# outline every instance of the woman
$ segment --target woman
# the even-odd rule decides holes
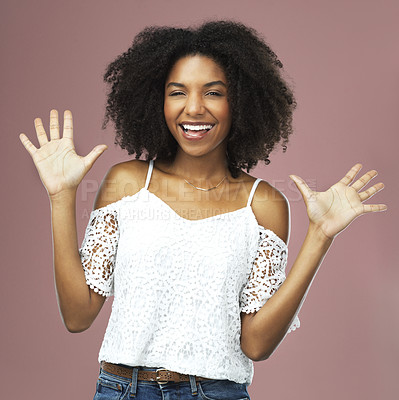
[[[71,112],[65,111],[62,139],[59,134],[57,111],[50,111],[50,141],[39,118],[34,120],[40,148],[35,147],[23,133],[20,139],[32,157],[51,200],[56,290],[62,318],[69,332],[80,332],[88,328],[97,316],[107,296],[114,295],[113,309],[99,356],[101,367],[95,399],[127,398],[150,399],[198,398],[207,399],[245,399],[253,374],[253,360],[264,360],[270,356],[288,332],[299,326],[297,314],[321,262],[335,236],[358,216],[368,212],[386,210],[385,205],[366,205],[362,203],[383,188],[382,182],[360,192],[377,174],[374,170],[354,180],[362,165],[357,164],[337,183],[324,193],[313,192],[300,177],[291,176],[303,196],[309,217],[309,228],[302,247],[286,279],[285,274],[289,228],[289,207],[284,196],[269,184],[246,173],[261,159],[268,163],[269,152],[281,141],[284,147],[291,132],[292,114],[295,104],[292,93],[280,75],[281,63],[273,52],[254,31],[238,23],[219,21],[204,24],[197,29],[149,28],[139,34],[128,51],[116,59],[107,69],[105,80],[110,85],[105,124],[111,119],[115,123],[117,144],[138,158],[144,153],[146,160],[134,160],[113,166],[105,177],[97,196],[82,246],[78,248],[75,217],[76,190],[83,177],[107,146],[98,145],[84,158],[74,151]]]

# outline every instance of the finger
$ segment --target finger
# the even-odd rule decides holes
[[[53,109],[50,113],[50,138],[51,140],[55,139],[59,139],[59,126],[58,111]]]
[[[37,136],[40,146],[42,146],[49,142],[45,131],[43,125],[42,121],[40,118],[36,118],[34,121],[36,133],[37,133]]]
[[[361,190],[361,189],[369,183],[374,177],[378,175],[377,171],[373,170],[372,170],[370,171],[369,171],[360,178],[353,183],[352,187],[357,191]]]
[[[363,166],[359,163],[358,163],[350,169],[347,173],[339,182],[345,184],[345,185],[349,185],[353,180],[362,167]]]
[[[25,134],[21,133],[19,136],[20,139],[22,143],[30,155],[33,156],[34,152],[37,151],[37,148],[33,145]]]
[[[363,207],[363,213],[375,212],[379,212],[387,210],[387,206],[384,204],[364,204]]]
[[[384,188],[384,184],[383,183],[379,183],[377,184],[376,184],[364,191],[359,193],[359,195],[361,202],[367,200],[373,196]]]
[[[63,137],[70,138],[68,139],[73,139],[73,122],[72,115],[71,111],[67,110],[64,113],[64,118],[63,133]]]
[[[296,185],[298,189],[301,193],[305,200],[309,200],[313,195],[314,193],[309,187],[303,179],[298,176],[294,175],[289,175],[289,177],[293,180]]]
[[[107,148],[107,146],[105,145],[98,145],[85,157],[84,158],[86,164],[89,170],[91,168],[94,163],[98,158]]]

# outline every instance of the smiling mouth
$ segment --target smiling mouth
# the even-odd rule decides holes
[[[186,124],[179,124],[179,125],[182,130],[184,136],[188,139],[200,139],[204,137],[215,125],[211,124],[200,124],[196,125]]]

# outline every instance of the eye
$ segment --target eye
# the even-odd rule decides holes
[[[175,91],[171,93],[170,92],[169,96],[178,96],[183,95],[185,94],[181,91]]]
[[[222,94],[216,91],[211,91],[207,93],[207,95],[214,96],[222,96]]]

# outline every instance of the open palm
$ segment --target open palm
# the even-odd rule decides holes
[[[72,115],[70,111],[65,111],[64,116],[63,135],[60,139],[59,129],[58,113],[55,109],[50,112],[50,139],[49,141],[40,118],[35,118],[35,127],[40,148],[36,148],[24,134],[20,134],[20,139],[23,144],[31,156],[38,171],[41,179],[49,195],[54,196],[65,190],[76,189],[79,184],[85,175],[90,169],[96,160],[106,148],[105,144],[97,146],[85,157],[80,156],[76,153],[73,141],[73,128]]]
[[[326,192],[316,192],[311,190],[302,178],[291,174],[291,176],[303,196],[307,209],[309,221],[319,227],[328,238],[332,238],[343,230],[356,218],[366,213],[386,210],[386,206],[382,204],[363,204],[364,201],[370,198],[385,187],[382,183],[375,184],[362,192],[359,191],[368,184],[378,173],[374,170],[369,171],[350,185],[362,167],[361,164],[356,164],[341,180],[332,186]]]

